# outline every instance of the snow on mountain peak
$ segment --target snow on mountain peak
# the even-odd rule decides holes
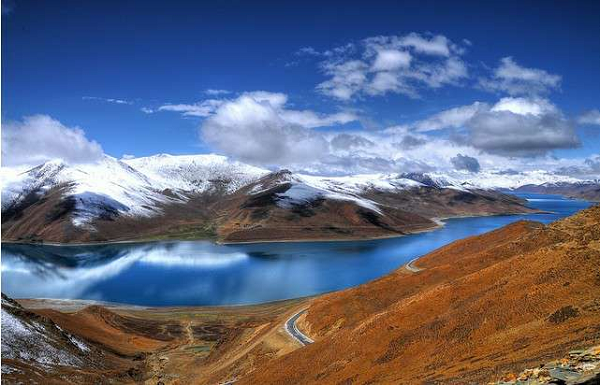
[[[216,155],[203,155],[175,156],[163,154],[155,156],[125,160],[121,160],[105,155],[96,163],[69,165],[61,161],[50,161],[29,170],[2,167],[2,210],[18,202],[31,192],[42,192],[54,187],[63,186],[67,191],[67,197],[75,201],[75,210],[72,222],[78,226],[85,226],[92,220],[104,214],[114,215],[116,213],[132,216],[150,216],[160,213],[160,204],[183,202],[187,200],[187,194],[203,192],[217,185],[231,192],[265,175],[269,171],[229,160],[225,157]],[[171,190],[172,194],[162,193],[167,189]]]
[[[303,202],[321,197],[340,200],[350,200],[370,210],[379,211],[377,204],[364,197],[365,193],[371,190],[387,191],[402,190],[418,187],[452,188],[461,190],[476,189],[517,188],[525,184],[564,183],[583,183],[584,181],[543,171],[512,172],[486,171],[471,173],[458,171],[446,172],[387,174],[374,174],[328,177],[299,174],[284,170],[275,173],[214,154],[198,155],[177,155],[161,154],[152,156],[121,160],[105,155],[95,163],[70,165],[60,160],[52,160],[31,169],[20,167],[2,167],[0,174],[2,185],[2,210],[21,201],[31,193],[41,194],[52,188],[60,187],[65,189],[65,197],[74,200],[75,206],[73,221],[77,226],[86,226],[94,219],[104,215],[149,216],[159,214],[161,205],[187,201],[191,195],[213,190],[229,194],[268,175],[272,176],[249,189],[248,194],[255,194],[279,184],[289,183],[293,186],[280,196],[281,205]]]

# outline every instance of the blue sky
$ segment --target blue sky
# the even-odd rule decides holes
[[[228,1],[210,2],[140,2],[3,1],[2,28],[2,122],[14,131],[23,130],[26,116],[45,115],[67,128],[80,127],[86,140],[98,142],[103,152],[113,156],[217,152],[264,166],[293,165],[310,170],[327,167],[356,171],[381,170],[388,166],[358,166],[347,158],[352,151],[358,151],[362,160],[396,159],[391,168],[407,166],[398,159],[428,161],[413,148],[367,150],[374,146],[354,137],[377,143],[394,135],[399,142],[407,135],[423,141],[443,140],[448,150],[438,155],[440,159],[467,152],[488,166],[510,167],[535,162],[543,167],[560,167],[583,163],[600,153],[600,118],[595,113],[600,107],[600,2],[439,2],[418,1],[396,6],[383,2],[259,2]],[[239,151],[236,137],[269,137],[290,140],[287,123],[302,127],[292,135],[295,142],[310,137],[305,146],[328,147],[319,168],[301,160],[313,156],[307,149],[292,157],[268,158],[252,153],[264,143]],[[263,133],[255,127],[233,128],[220,121],[222,102],[242,105],[244,92],[260,104],[273,104],[275,120],[287,122]],[[492,131],[486,122],[493,118],[507,119],[506,136],[514,131],[515,119],[544,135],[550,114],[561,137],[531,144],[533,151],[520,151],[533,140],[528,136],[511,143],[489,143],[482,138]],[[418,130],[414,127],[442,111],[468,106],[476,102],[489,105],[479,114],[457,124],[440,123],[436,129]],[[508,116],[494,109],[502,98],[518,98],[520,103],[551,104],[537,119]],[[337,75],[347,79],[348,72],[340,73],[340,65],[356,61],[367,80],[341,99],[340,88],[348,85],[326,83]],[[465,73],[443,74],[443,81],[419,78],[437,63],[444,64],[454,56]],[[406,38],[412,36],[429,43],[441,36],[451,52],[447,56],[423,52]],[[218,100],[204,116],[186,116],[163,106],[200,104],[207,100]],[[314,124],[285,118],[288,111],[309,111],[333,124]],[[331,151],[331,141],[339,133],[351,136],[352,143]],[[285,103],[251,95],[258,90],[286,95]],[[524,77],[507,81],[494,76],[499,70],[516,70]],[[384,75],[375,87],[375,61],[387,59]],[[397,52],[409,54],[411,64],[400,64]],[[365,38],[386,37],[382,44],[366,43]],[[334,48],[350,46],[350,50],[333,55]],[[266,150],[280,144],[275,139],[263,145]],[[344,118],[323,118],[339,113],[350,114]],[[228,90],[217,95],[206,90]],[[392,56],[378,57],[383,49]],[[261,127],[271,124],[271,120],[258,123]],[[556,164],[555,158],[568,159]],[[218,136],[225,131],[229,139]]]

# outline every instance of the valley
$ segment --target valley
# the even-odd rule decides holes
[[[3,379],[33,378],[41,374],[57,382],[75,381],[83,375],[120,381],[173,384],[196,383],[276,384],[283,383],[481,383],[509,379],[524,370],[560,357],[575,349],[587,349],[600,343],[600,313],[598,272],[600,268],[600,207],[596,206],[548,225],[530,221],[520,221],[487,233],[463,239],[436,250],[383,277],[356,287],[315,297],[243,307],[204,307],[150,308],[51,300],[20,300],[18,305],[5,297],[2,308],[42,335],[59,327],[89,349],[100,349],[101,362],[83,362],[67,369],[56,363],[43,365],[31,355],[19,358],[13,353],[3,351]],[[300,331],[316,342],[304,347],[284,330],[289,318],[305,309],[294,322]],[[54,343],[73,344],[54,336]],[[45,348],[28,345],[32,351]]]

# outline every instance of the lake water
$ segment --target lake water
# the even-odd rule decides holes
[[[412,259],[458,239],[486,232],[521,219],[528,219],[548,223],[564,217],[589,206],[589,202],[564,199],[559,196],[528,194],[520,194],[528,199],[531,207],[554,212],[550,214],[519,215],[449,219],[444,227],[435,231],[396,238],[366,241],[275,243],[236,245],[217,245],[208,241],[162,242],[84,246],[2,245],[2,292],[16,298],[45,298],[86,299],[152,306],[249,304],[311,295],[355,286],[386,274]]]

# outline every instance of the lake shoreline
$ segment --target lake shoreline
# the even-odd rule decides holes
[[[444,226],[444,221],[452,219],[521,215],[534,214],[547,214],[552,212],[540,210],[535,210],[531,212],[511,213],[490,213],[475,215],[461,215],[442,217],[435,217],[429,218],[435,225],[400,234],[391,234],[378,236],[368,237],[328,238],[312,238],[273,240],[239,241],[221,241],[215,238],[181,239],[142,239],[120,240],[114,240],[90,242],[65,243],[57,242],[46,242],[42,241],[36,242],[16,240],[2,240],[0,244],[10,244],[36,246],[77,247],[128,244],[153,243],[186,242],[208,241],[216,245],[239,245],[258,244],[281,243],[329,242],[353,242],[368,241],[397,238],[427,232],[434,231]]]
[[[224,243],[212,241],[157,241],[127,240],[90,244],[54,244],[15,242],[3,242],[3,291],[7,295],[27,301],[37,301],[44,305],[62,308],[80,308],[86,306],[128,307],[137,309],[196,308],[252,306],[319,295],[354,287],[378,278],[429,252],[458,240],[514,222],[537,222],[546,224],[584,208],[588,205],[565,199],[533,200],[526,213],[489,214],[434,217],[417,231],[407,234],[392,234],[383,237],[355,239],[317,239]],[[29,284],[22,285],[24,278]]]

